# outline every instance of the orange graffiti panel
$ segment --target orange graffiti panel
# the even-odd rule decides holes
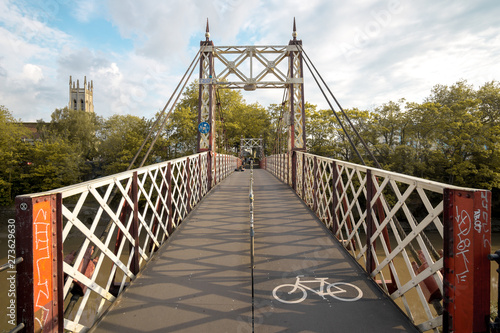
[[[52,289],[52,250],[51,213],[50,200],[33,204],[33,255],[34,309],[35,314],[38,312],[42,315],[36,316],[36,320],[41,327],[44,327],[49,317],[51,307],[50,305],[53,299]]]

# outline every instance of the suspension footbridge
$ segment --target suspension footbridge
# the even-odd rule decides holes
[[[486,332],[489,328],[490,300],[490,250],[491,193],[485,190],[456,187],[366,166],[360,153],[356,151],[363,165],[307,154],[304,101],[304,62],[320,86],[324,82],[303,49],[294,25],[293,38],[287,46],[236,46],[216,47],[210,39],[207,24],[207,34],[187,74],[199,64],[200,72],[199,82],[198,153],[177,159],[141,167],[110,176],[48,192],[17,196],[16,201],[16,260],[9,269],[16,269],[18,331],[31,332],[235,332],[344,332],[348,331],[393,332],[405,331]],[[217,153],[216,110],[218,89],[279,88],[285,90],[284,114],[288,147],[261,158],[259,169],[242,171],[240,157]],[[159,116],[152,133],[160,133],[178,98],[173,95]],[[322,90],[337,105],[340,115],[346,115],[326,85]],[[247,143],[262,146],[261,138]],[[190,75],[186,75],[179,87],[184,87]],[[215,61],[223,68],[215,73]]]

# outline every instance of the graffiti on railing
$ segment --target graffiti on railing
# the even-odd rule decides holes
[[[474,217],[475,223],[475,228],[482,236],[482,242],[484,248],[491,248],[491,244],[490,240],[487,236],[490,232],[490,228],[488,227],[490,219],[489,215],[488,210],[491,204],[487,192],[481,192],[481,209],[477,210]]]
[[[468,277],[470,260],[470,252],[469,252],[471,244],[470,233],[472,227],[471,223],[471,219],[467,211],[463,210],[459,213],[457,205],[456,210],[456,215],[455,219],[458,230],[457,236],[459,241],[456,247],[457,252],[456,253],[457,256],[461,256],[463,261],[463,265],[461,270],[457,272],[456,276],[458,282],[466,282]]]
[[[49,318],[51,308],[50,303],[52,300],[52,285],[51,274],[46,273],[52,271],[51,253],[52,243],[50,219],[50,202],[44,201],[34,205],[35,218],[33,225],[33,260],[35,264],[35,270],[36,274],[34,288],[34,305],[35,319],[42,329],[46,325]]]

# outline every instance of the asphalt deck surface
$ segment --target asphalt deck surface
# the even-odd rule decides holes
[[[220,184],[199,204],[124,293],[120,296],[103,318],[91,331],[96,332],[252,332],[252,317],[254,322],[254,332],[393,332],[418,331],[394,304],[359,267],[290,188],[266,171],[257,169],[254,173],[255,269],[253,273],[254,307],[252,312],[252,271],[250,267],[250,224],[249,201],[250,170],[234,173]],[[279,287],[275,294],[286,302],[276,299],[272,291],[282,284],[295,284],[298,275],[304,285],[320,293],[321,279],[325,282],[323,287],[324,297],[308,289],[304,295],[299,289],[289,296],[290,286]],[[328,288],[329,284],[336,282],[349,283],[341,284]],[[284,303],[297,301],[306,295],[305,299],[297,303]],[[329,292],[340,298],[333,298]]]

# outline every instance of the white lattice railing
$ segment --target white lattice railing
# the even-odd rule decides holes
[[[29,263],[20,268],[18,275],[18,285],[22,285],[18,298],[18,304],[34,303],[33,310],[20,312],[27,332],[36,331],[43,326],[44,331],[58,330],[62,324],[66,331],[82,332],[92,325],[132,280],[199,201],[207,194],[211,187],[225,178],[239,165],[236,157],[216,154],[202,153],[161,163],[44,193],[16,197],[18,232],[18,253]],[[60,318],[64,313],[64,323],[53,319]]]
[[[299,152],[268,157],[262,164],[274,175],[294,188],[298,195],[318,216],[352,256],[406,313],[411,320],[423,331],[432,330],[437,331],[442,326],[449,331],[485,331],[489,307],[490,265],[487,258],[490,248],[491,192],[456,187],[427,180]]]

